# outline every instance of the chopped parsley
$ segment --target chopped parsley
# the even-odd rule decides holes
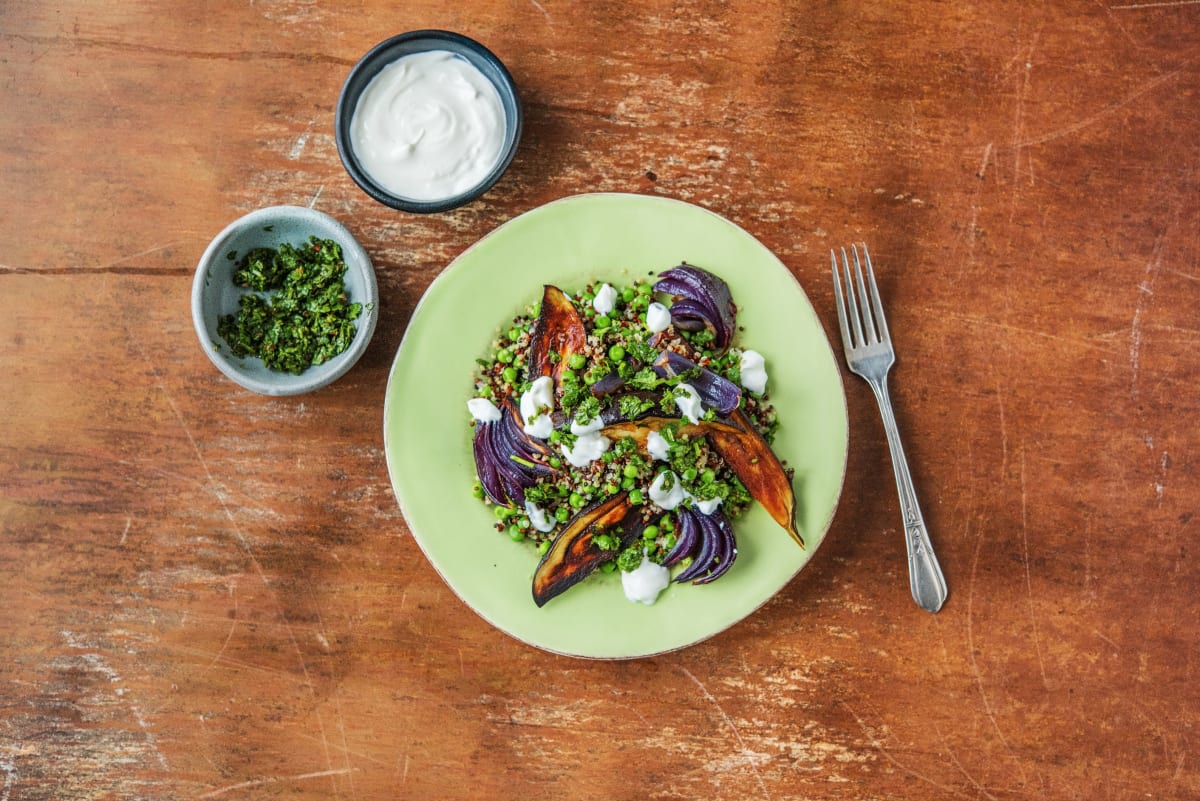
[[[357,332],[356,320],[362,312],[362,304],[350,301],[344,282],[346,267],[340,246],[335,241],[313,237],[299,248],[285,243],[276,248],[253,248],[237,262],[233,274],[234,284],[252,291],[240,296],[238,313],[223,316],[218,323],[218,332],[236,357],[259,357],[271,370],[299,374],[309,367],[322,364],[343,352],[349,347]]]

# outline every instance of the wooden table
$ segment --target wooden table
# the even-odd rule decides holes
[[[49,2],[0,6],[0,545],[0,799],[340,798],[345,799],[1180,799],[1200,797],[1196,533],[1200,350],[1200,6],[1193,0],[1142,3],[756,2],[325,2]],[[553,199],[594,190],[685,199],[730,218],[779,254],[836,337],[828,248],[867,240],[887,293],[900,359],[892,387],[918,485],[952,593],[940,615],[923,613],[909,599],[898,508],[877,410],[865,384],[846,373],[851,438],[845,491],[830,533],[810,565],[769,604],[729,631],[681,652],[627,663],[550,656],[493,629],[459,600],[421,555],[390,489],[380,419],[389,367],[421,293],[461,251],[503,222]],[[341,382],[308,396],[275,400],[246,393],[217,372],[200,350],[188,311],[193,269],[208,240],[242,212],[282,202],[314,207],[346,223],[375,259],[382,294],[379,327],[367,354]],[[528,122],[520,152],[505,178],[481,200],[451,213],[409,217],[372,202],[344,174],[332,135],[333,106],[346,71],[374,43],[398,31],[428,27],[457,30],[481,40],[506,61],[521,89]]]

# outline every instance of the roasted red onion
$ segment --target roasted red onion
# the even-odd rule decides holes
[[[722,415],[727,415],[739,406],[742,391],[736,384],[672,351],[662,352],[652,367],[660,376],[667,377],[676,376],[689,371],[698,371],[697,376],[687,381],[696,391],[705,407],[714,409]]]
[[[706,515],[681,506],[677,511],[676,544],[664,561],[664,565],[671,566],[689,555],[693,556],[693,563],[676,576],[674,582],[691,582],[695,584],[707,584],[721,577],[730,568],[737,556],[737,547],[732,525],[723,512],[716,510]]]
[[[679,329],[687,331],[710,330],[714,336],[714,347],[719,353],[728,350],[734,335],[736,309],[728,285],[720,278],[704,270],[684,263],[660,274],[660,279],[654,286],[655,291],[666,293],[676,297],[670,309],[673,324]]]
[[[472,449],[482,489],[493,502],[503,506],[514,505],[523,507],[525,502],[524,489],[533,486],[539,478],[550,474],[552,470],[545,462],[546,449],[527,435],[518,421],[518,412],[510,399],[502,403],[501,420],[490,422],[477,421]]]

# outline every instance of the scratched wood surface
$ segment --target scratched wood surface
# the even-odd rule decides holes
[[[1183,799],[1200,797],[1196,531],[1200,350],[1200,4],[1179,2],[652,2],[292,0],[157,3],[8,0],[0,15],[0,799],[238,798],[389,799]],[[892,387],[919,488],[952,593],[940,615],[924,614],[909,601],[898,511],[878,415],[864,383],[846,374],[851,443],[845,493],[827,540],[809,567],[772,602],[733,629],[683,652],[628,663],[596,663],[548,655],[499,634],[460,602],[420,555],[389,487],[380,418],[388,369],[420,294],[457,254],[505,220],[555,198],[588,191],[640,192],[691,201],[733,219],[775,251],[808,291],[828,332],[835,332],[827,250],[855,239],[870,242],[901,354]],[[332,388],[293,400],[253,397],[223,378],[202,355],[188,313],[193,268],[209,239],[238,214],[277,203],[309,204],[346,222],[375,259],[383,298],[377,335],[360,365]],[[484,199],[452,213],[413,218],[372,203],[343,173],[331,133],[335,98],[348,67],[374,43],[400,30],[443,27],[478,37],[506,61],[522,90],[528,129],[511,171]]]

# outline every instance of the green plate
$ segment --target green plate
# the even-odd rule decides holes
[[[385,451],[393,487],[411,532],[431,564],[464,602],[495,627],[528,644],[556,653],[587,658],[633,658],[674,650],[702,641],[748,616],[789,582],[808,561],[824,537],[841,492],[847,456],[848,424],[841,376],[821,324],[803,290],[780,261],[749,234],[718,215],[680,201],[636,195],[590,193],[549,203],[507,222],[468,249],[433,282],[419,304],[399,348],[388,381],[384,410]],[[671,585],[652,607],[625,600],[619,574],[596,574],[538,609],[531,597],[531,580],[538,558],[530,543],[515,543],[494,529],[491,511],[471,496],[475,476],[467,402],[472,395],[472,371],[502,327],[552,282],[571,293],[594,278],[617,284],[660,272],[683,261],[708,269],[728,281],[739,310],[737,344],[758,350],[766,357],[770,393],[781,423],[774,448],[795,474],[799,526],[808,546],[804,551],[756,504],[735,525],[740,555],[728,574],[709,586]]]

